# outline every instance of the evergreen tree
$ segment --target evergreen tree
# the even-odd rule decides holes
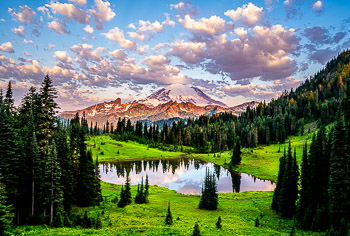
[[[171,225],[173,223],[172,216],[170,208],[170,201],[168,204],[168,208],[166,217],[165,222],[167,225]]]
[[[145,203],[148,203],[149,202],[148,198],[149,194],[149,183],[148,176],[146,173],[145,191],[144,192]]]
[[[304,222],[304,218],[307,207],[309,203],[308,202],[307,190],[309,187],[309,169],[307,151],[307,142],[305,142],[305,144],[303,148],[303,152],[301,168],[301,184],[300,197],[298,206],[296,214],[296,219],[298,223],[299,227],[303,228],[305,227]]]
[[[350,158],[349,151],[350,151],[345,138],[347,135],[345,127],[345,123],[343,113],[339,110],[337,117],[334,129],[332,140],[332,144],[330,164],[329,193],[329,207],[330,219],[331,227],[336,231],[340,231],[340,229],[350,223],[350,205],[349,201],[350,197]]]
[[[199,208],[202,209],[215,210],[217,209],[218,201],[217,187],[214,173],[212,174],[209,173],[209,169],[207,167],[206,171],[206,175],[205,178],[204,185],[202,188],[202,193],[201,198],[199,204]]]
[[[5,186],[0,172],[0,235],[4,235],[4,236],[8,235],[12,235],[12,222],[14,215],[15,214],[11,213],[11,206],[7,205],[7,195]]]
[[[198,223],[196,223],[193,230],[192,236],[200,236],[200,234],[201,236],[199,227]]]
[[[279,207],[278,202],[279,200],[282,187],[282,182],[285,171],[286,153],[285,149],[284,148],[284,153],[282,157],[280,158],[279,162],[279,170],[278,174],[276,187],[274,191],[271,207],[273,210],[278,211],[279,211]]]
[[[219,215],[217,222],[216,221],[216,226],[218,229],[222,228],[221,222],[221,218]]]
[[[126,177],[126,181],[124,190],[123,188],[123,184],[122,187],[120,197],[120,201],[118,203],[118,207],[125,207],[127,205],[131,204],[131,192],[130,183],[129,172],[127,172]]]
[[[143,176],[141,182],[141,188],[139,184],[138,185],[137,193],[135,197],[135,203],[139,204],[146,203],[145,195],[144,191],[143,187],[144,189],[143,180]]]
[[[22,148],[20,146],[17,133],[14,126],[14,122],[13,115],[11,111],[12,98],[8,95],[13,93],[8,91],[5,99],[3,101],[2,92],[0,92],[0,155],[0,169],[2,174],[3,180],[2,180],[5,185],[9,204],[13,205],[15,209],[16,223],[19,224],[20,222],[20,201],[21,203],[20,194],[20,177],[22,166],[21,167],[20,157]],[[9,85],[9,90],[12,87]]]

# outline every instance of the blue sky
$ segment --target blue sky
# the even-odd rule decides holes
[[[99,102],[113,100],[120,96],[124,103],[145,97],[156,90],[173,83],[179,83],[197,87],[215,99],[220,100],[230,106],[252,100],[267,101],[277,96],[285,89],[295,88],[303,81],[322,68],[327,61],[350,46],[350,22],[350,1],[310,0],[277,0],[243,1],[232,0],[200,1],[139,1],[75,0],[43,1],[1,1],[0,26],[0,87],[4,88],[10,79],[14,85],[14,93],[17,105],[30,86],[39,86],[45,75],[49,73],[59,93],[58,102],[62,110],[82,108]]]

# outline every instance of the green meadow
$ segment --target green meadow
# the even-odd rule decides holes
[[[201,235],[292,235],[323,235],[317,233],[300,230],[293,226],[293,220],[282,219],[270,208],[273,192],[252,192],[230,193],[219,193],[219,203],[218,210],[212,211],[198,209],[200,195],[185,195],[159,186],[150,186],[149,204],[137,204],[133,203],[123,208],[118,208],[115,199],[119,197],[122,186],[101,182],[104,201],[98,207],[80,208],[74,208],[74,212],[84,212],[88,210],[90,215],[96,215],[100,213],[102,217],[102,229],[66,228],[56,228],[41,226],[21,226],[17,230],[25,235],[81,235],[85,234],[100,235],[191,235],[195,224],[199,223]],[[132,141],[126,142],[113,140],[110,136],[102,135],[89,138],[86,142],[88,146],[92,150],[94,159],[97,155],[99,162],[112,162],[116,160],[133,160],[142,159],[173,158],[184,156],[198,158],[225,166],[230,162],[230,152],[203,154],[187,154],[179,152],[158,150]],[[284,148],[288,146],[288,141],[284,144],[275,144],[267,146],[260,146],[254,149],[243,149],[242,164],[235,169],[253,175],[259,178],[275,181],[278,173],[279,158],[283,153]],[[300,165],[303,143],[311,138],[311,133],[301,136],[290,137],[292,147],[296,148],[297,158]],[[165,224],[165,218],[169,201],[173,218],[173,224],[169,226]],[[215,223],[220,215],[222,222],[222,228],[217,230]],[[136,195],[136,186],[132,186],[132,198]],[[259,220],[259,226],[255,227],[256,218]]]

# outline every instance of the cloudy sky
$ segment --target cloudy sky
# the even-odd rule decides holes
[[[62,110],[73,110],[104,101],[113,100],[120,96],[124,102],[142,98],[159,89],[170,84],[179,83],[197,87],[212,97],[231,106],[250,100],[267,101],[276,96],[282,91],[296,86],[322,68],[326,62],[343,50],[350,47],[350,1],[346,0],[268,0],[250,1],[228,0],[205,1],[127,0],[85,0],[33,1],[16,0],[18,1],[1,1],[0,24],[0,87],[4,88],[9,80],[13,81],[15,98],[18,104],[31,85],[39,86],[45,75],[49,74],[59,92],[58,102]]]

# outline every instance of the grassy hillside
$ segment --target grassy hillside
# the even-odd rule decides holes
[[[202,210],[198,209],[199,196],[186,196],[164,188],[152,186],[150,188],[150,203],[139,205],[133,203],[123,208],[119,208],[111,200],[120,194],[120,186],[104,183],[102,183],[103,195],[105,200],[100,207],[93,208],[89,208],[89,214],[95,214],[99,211],[102,215],[102,229],[98,230],[77,228],[50,228],[42,226],[26,226],[20,228],[28,235],[79,235],[84,234],[119,235],[191,235],[195,223],[199,223],[202,235],[289,235],[292,230],[293,223],[292,220],[281,220],[270,208],[272,192],[252,192],[219,194],[219,206],[217,211]],[[171,210],[173,218],[173,225],[169,226],[164,223],[167,210],[167,205],[170,200],[171,204]],[[215,225],[219,215],[222,219],[222,229],[217,229]],[[311,235],[318,235],[314,233],[296,230],[296,234]],[[257,217],[259,218],[260,226],[255,228],[255,221]],[[136,193],[136,186],[132,186],[132,196],[134,197]],[[76,207],[75,211],[84,211],[84,208],[77,209]]]

